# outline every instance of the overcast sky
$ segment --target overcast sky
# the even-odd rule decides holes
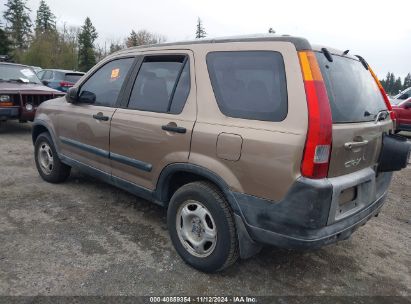
[[[389,70],[403,78],[411,69],[411,1],[407,0],[374,1],[356,0],[335,1],[329,0],[314,1],[236,0],[174,0],[170,1],[162,0],[71,0],[67,1],[57,0],[46,0],[56,17],[60,26],[64,24],[81,26],[86,16],[90,17],[99,34],[98,43],[104,45],[105,40],[109,44],[110,40],[123,40],[132,29],[138,30],[143,29],[165,35],[168,41],[186,40],[194,38],[196,21],[199,16],[202,20],[209,37],[266,33],[271,26],[278,34],[288,34],[308,38],[310,42],[323,44],[345,50],[349,49],[350,53],[362,55],[382,79]],[[28,0],[27,4],[32,10],[33,20],[40,0]],[[2,11],[6,0],[0,0]]]

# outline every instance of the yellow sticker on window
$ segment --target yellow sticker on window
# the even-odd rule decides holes
[[[119,77],[120,73],[120,69],[118,68],[116,68],[112,70],[111,73],[111,79],[115,79]]]

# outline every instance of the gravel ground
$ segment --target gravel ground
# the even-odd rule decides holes
[[[30,124],[8,123],[0,125],[0,295],[228,295],[340,295],[388,295],[411,296],[411,166],[395,175],[386,204],[378,217],[371,220],[354,234],[349,240],[311,252],[299,252],[266,248],[254,258],[241,261],[221,274],[209,275],[198,272],[184,264],[172,247],[166,228],[165,210],[113,187],[86,176],[74,170],[66,183],[54,185],[42,181],[35,168]]]

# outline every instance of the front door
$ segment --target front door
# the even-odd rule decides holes
[[[109,157],[109,139],[111,119],[116,110],[116,103],[119,97],[121,90],[135,59],[128,57],[114,60],[104,64],[83,83],[79,88],[78,102],[74,104],[64,104],[59,112],[58,123],[58,135],[61,145],[61,153],[67,157],[109,174],[111,173]]]

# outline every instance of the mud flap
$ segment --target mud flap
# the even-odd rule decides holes
[[[388,135],[384,134],[383,137],[382,147],[380,155],[378,168],[377,171],[380,172],[387,172],[398,171],[406,167],[409,161],[411,149],[411,145],[404,136],[393,134]]]
[[[239,215],[235,214],[234,214],[236,225],[239,243],[239,246],[240,256],[242,259],[246,259],[251,257],[257,254],[261,251],[262,247],[262,245],[253,241],[249,235],[243,222],[243,221]]]

